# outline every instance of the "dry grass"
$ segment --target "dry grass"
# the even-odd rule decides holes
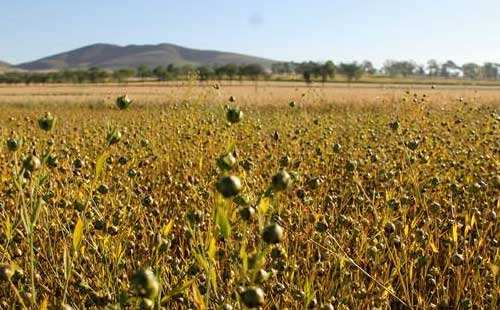
[[[332,306],[336,309],[386,309],[477,308],[494,309],[498,307],[499,224],[495,214],[499,212],[500,174],[499,90],[492,88],[369,87],[361,85],[305,88],[299,84],[261,83],[254,85],[222,85],[219,90],[211,86],[152,84],[76,86],[67,85],[0,87],[0,142],[12,137],[24,143],[14,152],[2,147],[0,154],[0,308],[36,307],[46,301],[49,308],[65,304],[77,308],[134,308],[147,305],[131,279],[138,269],[150,267],[160,287],[159,294],[149,294],[153,307],[169,309],[234,307],[245,308],[238,293],[250,286],[260,286],[265,293],[264,309]],[[242,196],[234,202],[219,195],[214,184],[225,174],[237,176],[242,180]],[[266,225],[274,221],[284,228],[284,236],[279,245],[268,245],[261,236]],[[294,182],[286,191],[277,191],[270,180],[281,169],[287,170]],[[54,129],[48,133],[38,129],[37,120],[48,110],[58,119]],[[238,106],[245,115],[240,123],[227,125],[225,105]],[[42,162],[40,169],[27,173],[21,161],[34,150]],[[216,158],[232,152],[238,163],[228,171],[219,169]],[[125,92],[135,101],[128,110],[118,110],[114,105],[115,98]],[[109,146],[108,133],[122,133],[120,142]],[[250,207],[257,212],[248,222],[243,219]],[[57,165],[50,167],[48,155],[57,156]],[[262,280],[263,271],[271,273],[269,279]],[[236,96],[236,103],[228,103],[229,96]],[[74,160],[86,163],[81,169]]]

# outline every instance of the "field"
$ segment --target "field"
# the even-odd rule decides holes
[[[340,84],[305,88],[302,83],[238,83],[200,87],[195,81],[178,84],[0,86],[0,309],[140,309],[243,309],[261,306],[266,309],[499,309],[500,231],[497,216],[500,206],[500,88],[490,87],[367,85]],[[126,92],[133,102],[127,109],[118,109],[116,99]]]

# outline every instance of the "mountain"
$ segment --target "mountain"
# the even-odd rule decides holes
[[[23,63],[15,67],[27,70],[52,70],[85,68],[96,67],[109,69],[126,68],[135,68],[141,65],[146,65],[150,67],[154,67],[159,65],[164,66],[169,64],[180,65],[190,64],[195,65],[226,64],[230,63],[239,64],[244,64],[257,63],[269,68],[274,61],[268,59],[240,54],[208,50],[202,50],[187,48],[171,44],[145,45],[134,45],[122,46],[99,43],[40,59],[32,62]]]
[[[12,67],[9,63],[1,61],[0,62],[0,71],[6,71],[12,69]]]

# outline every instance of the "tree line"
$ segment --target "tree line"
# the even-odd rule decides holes
[[[73,70],[65,70],[49,72],[9,72],[0,74],[0,83],[88,83],[121,82],[132,80],[155,80],[164,81],[183,80],[195,75],[199,81],[214,80],[227,80],[296,79],[299,75],[307,84],[316,81],[320,81],[324,83],[335,78],[337,74],[344,76],[349,81],[356,81],[365,75],[376,76],[402,77],[457,78],[475,80],[500,80],[500,64],[494,63],[485,63],[481,65],[473,63],[467,63],[460,66],[451,61],[440,63],[434,60],[429,60],[426,65],[420,65],[412,61],[401,61],[387,60],[379,70],[370,61],[343,63],[336,64],[332,61],[320,62],[309,61],[300,63],[294,62],[283,62],[273,63],[270,68],[266,68],[259,64],[250,64],[238,65],[234,64],[194,66],[190,65],[178,66],[172,64],[151,68],[143,64],[135,69],[127,69],[107,70],[94,67],[89,69]]]

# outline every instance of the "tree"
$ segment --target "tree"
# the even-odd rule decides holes
[[[435,60],[432,59],[427,62],[427,67],[429,76],[438,76],[440,68],[440,67],[436,60]]]
[[[240,73],[243,75],[248,77],[253,80],[257,80],[260,76],[264,74],[265,72],[264,68],[259,64],[247,64],[249,65],[245,65],[240,68]]]
[[[228,78],[232,81],[236,76],[238,72],[238,66],[234,64],[228,64],[226,65],[225,66],[225,72]]]
[[[449,77],[451,74],[452,76],[452,71],[455,70],[459,68],[453,61],[449,60],[448,61],[441,65],[440,75],[444,77]]]
[[[474,63],[467,63],[462,66],[463,76],[466,78],[474,80],[480,78],[481,71],[481,67],[478,65]]]
[[[496,80],[498,78],[499,72],[499,66],[498,64],[490,63],[485,63],[482,68],[482,74],[484,78],[492,80]]]
[[[208,66],[204,65],[198,67],[197,70],[199,76],[199,80],[201,81],[205,81],[208,80],[213,77],[214,73],[214,69]]]
[[[376,72],[376,70],[371,62],[367,60],[364,60],[362,64],[364,73],[369,74],[375,74]]]
[[[124,81],[133,76],[134,76],[135,72],[134,70],[130,69],[118,69],[120,70],[115,70],[113,73],[113,79],[119,82],[120,82]]]
[[[334,78],[336,69],[335,64],[331,61],[327,61],[321,66],[320,67],[320,74],[322,78],[322,82],[324,83],[326,82],[328,78]]]
[[[311,76],[311,72],[309,71],[303,71],[303,73],[302,73],[304,81],[308,84],[311,84],[312,83]]]
[[[353,63],[341,63],[340,66],[340,72],[346,76],[349,82],[351,82],[354,80],[358,80],[362,77],[363,73],[363,69],[361,65],[360,65],[355,62],[351,62]]]
[[[137,76],[143,79],[151,76],[153,74],[147,65],[140,65],[137,69]]]
[[[160,66],[158,66],[154,68],[152,73],[157,79],[162,81],[166,80],[167,76],[167,71],[164,67]]]
[[[414,74],[415,70],[416,70],[417,66],[413,61],[397,61],[389,60],[384,63],[383,71],[384,70],[388,75],[393,76],[401,76],[406,77],[411,75]]]

